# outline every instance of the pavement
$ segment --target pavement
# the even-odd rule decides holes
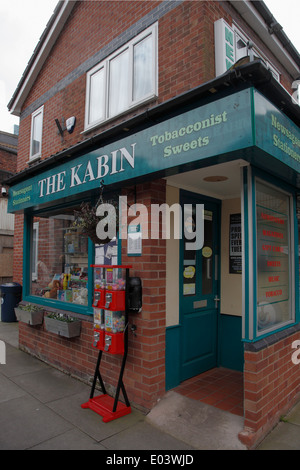
[[[6,323],[0,321],[0,340],[5,343],[6,355],[6,364],[0,364],[0,450],[97,450],[108,451],[100,454],[106,458],[121,458],[114,451],[135,451],[134,455],[138,458],[138,451],[158,451],[160,456],[166,451],[173,454],[188,456],[199,450],[246,450],[236,436],[243,426],[242,418],[180,395],[170,390],[147,415],[132,407],[132,412],[128,415],[104,424],[101,416],[89,409],[82,409],[81,405],[89,400],[91,386],[80,381],[56,369],[20,350],[18,346],[18,322]],[[261,443],[257,450],[300,450],[300,402],[294,408]],[[188,460],[182,460],[180,464],[189,464]],[[171,463],[166,461],[146,463]],[[114,461],[109,463],[127,463]]]

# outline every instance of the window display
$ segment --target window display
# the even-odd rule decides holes
[[[257,328],[258,332],[264,332],[269,329],[292,320],[291,285],[291,241],[290,236],[291,232],[290,227],[290,196],[270,186],[261,183],[257,180],[256,185],[256,212],[257,234]]]
[[[54,211],[41,214],[37,217],[33,217],[32,223],[31,272],[31,286],[30,293],[35,296],[83,305],[88,305],[88,237],[77,228],[72,227],[74,219],[74,207],[60,211]]]

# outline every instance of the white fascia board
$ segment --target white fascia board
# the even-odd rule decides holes
[[[23,105],[38,75],[50,52],[63,28],[65,23],[69,16],[76,2],[67,0],[64,3],[46,37],[32,65],[27,73],[24,81],[15,99],[10,108],[11,115],[20,116]]]
[[[298,78],[300,72],[299,68],[293,59],[275,35],[269,33],[268,28],[264,20],[251,4],[250,2],[245,0],[241,1],[232,0],[234,1],[229,1],[242,17],[257,34],[261,38],[265,44],[274,54],[281,63],[292,76],[294,79]]]

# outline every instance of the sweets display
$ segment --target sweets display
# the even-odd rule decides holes
[[[119,290],[125,290],[125,286],[126,282],[122,274],[121,270],[118,268],[95,268],[94,273],[94,289]]]
[[[126,290],[125,292],[126,281],[121,268],[113,266],[94,266],[94,295],[93,299],[94,317],[94,337],[93,346],[103,351],[109,352],[111,354],[124,354],[124,334],[126,330],[126,321],[125,317],[126,309]]]
[[[105,331],[108,332],[116,333],[124,331],[125,327],[125,317],[123,312],[117,312],[106,310],[105,311]]]

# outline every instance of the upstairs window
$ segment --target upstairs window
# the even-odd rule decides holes
[[[136,37],[87,73],[86,101],[85,122],[85,129],[92,128],[105,121],[112,118],[157,96],[157,24],[155,24]]]
[[[30,160],[37,159],[35,158],[40,158],[41,154],[42,135],[43,119],[43,106],[38,109],[32,114],[31,126],[31,130],[30,153]]]

